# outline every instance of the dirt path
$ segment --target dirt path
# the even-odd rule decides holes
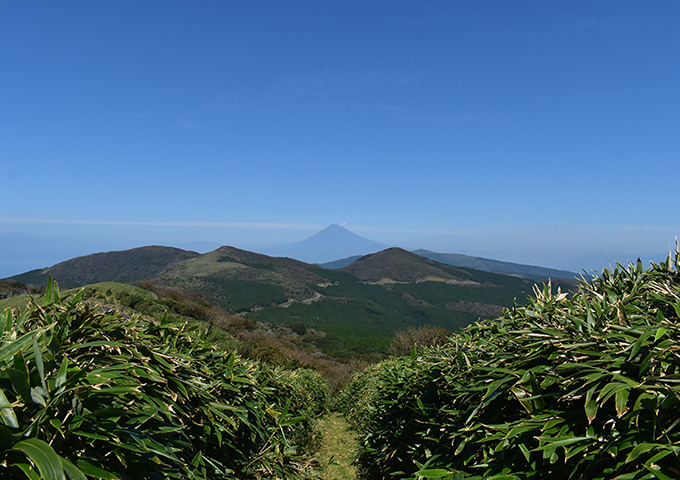
[[[350,430],[345,418],[336,413],[329,413],[321,422],[322,441],[323,445],[317,455],[320,465],[321,480],[357,480],[357,469],[354,463],[358,455],[359,447],[356,434]]]

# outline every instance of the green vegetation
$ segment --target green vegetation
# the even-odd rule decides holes
[[[165,479],[306,479],[300,463],[302,451],[311,451],[315,419],[324,409],[327,387],[319,375],[305,370],[287,371],[244,359],[232,352],[225,352],[211,343],[200,326],[169,321],[167,316],[160,323],[97,305],[96,298],[84,302],[85,289],[69,299],[62,300],[55,285],[49,284],[42,305],[33,304],[21,312],[8,309],[0,313],[0,476],[11,479],[82,480],[88,478]],[[136,305],[142,305],[152,294],[142,291]],[[105,290],[114,296],[114,285]]]
[[[521,279],[483,272],[473,272],[481,283],[477,285],[464,285],[452,283],[426,281],[415,283],[366,284],[349,272],[317,269],[313,272],[328,280],[328,286],[315,288],[324,295],[320,300],[309,303],[294,303],[286,308],[269,307],[247,314],[250,319],[276,324],[301,324],[324,332],[326,336],[316,344],[326,353],[342,360],[359,357],[373,359],[386,355],[395,332],[425,326],[438,326],[452,332],[462,329],[480,318],[491,318],[502,312],[502,306],[510,307],[515,300],[522,302],[527,298],[524,292],[530,288],[531,282]]]
[[[573,297],[549,287],[537,290],[528,305],[510,308],[498,319],[476,323],[441,346],[415,351],[412,355],[370,366],[357,375],[338,398],[338,406],[362,434],[362,463],[370,480],[393,478],[408,479],[439,478],[451,480],[587,479],[666,480],[680,478],[680,261],[677,250],[674,258],[645,270],[641,263],[604,271],[601,276],[583,284]]]
[[[355,465],[359,451],[357,435],[349,429],[347,421],[339,413],[331,413],[322,420],[320,427],[322,438],[322,447],[317,455],[322,480],[357,480],[357,466]]]
[[[197,257],[198,253],[183,250],[171,247],[155,246],[147,246],[129,250],[98,253],[68,260],[44,269],[38,269],[14,276],[13,279],[24,283],[45,286],[50,278],[55,279],[63,287],[73,288],[91,284],[109,281],[124,283],[132,283],[158,275],[169,267],[185,260]]]
[[[14,296],[21,295],[28,293],[40,293],[44,290],[42,288],[34,286],[30,286],[30,287],[23,283],[15,280],[0,280],[0,299],[10,298]]]
[[[440,327],[424,326],[419,328],[409,328],[408,330],[396,332],[394,337],[391,342],[390,347],[390,353],[395,356],[401,356],[410,355],[416,349],[424,347],[429,347],[441,345],[447,341],[450,334],[444,329]]]
[[[184,290],[202,293],[214,303],[233,312],[246,310],[285,302],[289,297],[300,300],[315,295],[310,285],[320,282],[322,278],[312,273],[309,265],[295,260],[284,258],[275,258],[226,246],[206,254],[171,265],[162,274],[152,278],[147,278],[155,283]]]
[[[524,305],[528,280],[427,263],[423,267],[405,251],[365,259],[359,272],[325,270],[282,259],[273,259],[232,249],[223,249],[214,261],[203,256],[176,264],[205,273],[163,284],[143,280],[136,286],[107,282],[65,292],[65,300],[51,283],[43,294],[15,281],[0,282],[0,327],[0,477],[5,478],[85,480],[89,478],[166,479],[385,479],[510,480],[529,479],[668,480],[680,477],[680,254],[646,270],[640,264],[605,271],[570,294],[544,286]],[[330,389],[334,407],[350,420],[360,442],[337,413],[323,418]],[[220,297],[229,311],[264,306],[239,317],[215,304]],[[413,269],[391,274],[405,255]],[[366,366],[361,361],[384,359],[388,353],[405,356]],[[321,294],[284,302],[292,288],[300,295]],[[364,368],[342,389],[353,369]],[[232,279],[225,272],[241,272]]]
[[[141,314],[158,322],[164,315],[172,322],[178,323],[185,322],[207,330],[206,339],[224,351],[236,351],[243,357],[290,369],[306,368],[321,372],[333,391],[346,383],[353,371],[365,365],[367,359],[359,360],[342,361],[322,354],[318,347],[326,342],[326,334],[300,324],[263,324],[252,319],[231,314],[213,305],[203,295],[193,292],[185,292],[142,280],[137,286],[108,282],[84,286],[83,300],[128,316]],[[7,308],[24,309],[31,305],[31,298],[40,303],[45,297],[22,295],[0,301],[0,310]],[[79,291],[74,289],[64,293],[73,295]]]
[[[86,293],[157,318],[165,311],[177,321],[194,319],[215,327],[213,335],[224,329],[243,341],[240,352],[250,357],[288,366],[311,366],[327,373],[338,365],[319,365],[318,352],[331,362],[376,361],[388,356],[390,343],[395,332],[429,325],[455,332],[481,318],[494,318],[515,301],[523,303],[534,282],[529,280],[445,265],[397,248],[393,248],[360,258],[356,263],[340,270],[329,270],[286,258],[275,258],[226,246],[202,255],[164,247],[152,247],[90,255],[70,260],[38,272],[42,283],[51,271],[62,285],[81,286],[101,285],[101,280],[133,282],[157,296],[138,291],[120,292],[118,286],[109,293],[96,286]],[[292,330],[298,337],[290,336],[285,328]]]
[[[263,306],[282,303],[286,302],[287,298],[283,287],[279,285],[275,285],[250,281],[231,279],[216,277],[211,277],[203,280],[201,287],[195,290],[211,298],[215,304],[232,312],[240,312]]]

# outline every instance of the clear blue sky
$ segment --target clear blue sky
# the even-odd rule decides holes
[[[349,222],[348,229],[374,240],[406,247],[472,254],[561,268],[590,268],[585,257],[662,254],[680,231],[678,172],[680,153],[680,2],[674,1],[291,1],[71,1],[0,2],[0,234],[127,239],[140,244],[208,241],[254,249],[300,240],[331,223]]]

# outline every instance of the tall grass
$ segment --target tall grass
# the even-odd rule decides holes
[[[81,301],[82,292],[70,299],[61,300],[56,284],[49,284],[44,305],[34,305],[22,314],[10,309],[0,313],[0,477],[7,478],[82,480],[87,478],[154,479],[248,479],[265,478],[296,479],[305,477],[297,463],[301,457],[293,441],[305,438],[311,419],[320,412],[325,401],[322,381],[313,374],[277,371],[214,347],[199,328],[185,323],[155,322],[97,309]],[[315,396],[303,396],[307,384],[316,385]]]
[[[642,263],[608,270],[584,283],[573,297],[547,287],[537,290],[527,306],[510,308],[498,320],[478,322],[440,346],[367,368],[350,383],[339,400],[340,407],[363,434],[363,464],[369,479],[406,479],[439,478],[460,480],[565,479],[673,480],[680,477],[680,261],[676,247],[675,257],[644,270]]]

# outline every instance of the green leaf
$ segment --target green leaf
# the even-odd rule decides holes
[[[598,409],[598,403],[592,398],[597,386],[594,386],[587,392],[585,402],[585,411],[589,425],[595,419]]]
[[[659,470],[653,468],[647,467],[649,466],[644,465],[644,468],[647,470],[659,480],[675,480],[674,478],[664,474]]]
[[[288,413],[292,398],[290,397],[288,398],[283,411],[280,418],[281,418],[281,421],[285,420],[286,416],[287,418]]]
[[[588,333],[592,333],[593,329],[594,329],[595,323],[589,303],[586,300],[585,303],[587,315],[586,319],[587,321],[587,329]]]
[[[70,303],[72,307],[73,306],[76,305],[81,299],[84,295],[85,291],[85,289],[83,288],[72,298]]]
[[[70,480],[87,480],[85,475],[72,463],[68,460],[62,457],[62,466],[64,470],[68,476]]]
[[[47,386],[45,381],[44,364],[43,357],[37,342],[36,336],[32,337],[32,342],[33,352],[35,357],[36,365],[40,378],[42,387],[47,391]]]
[[[656,332],[654,342],[656,342],[669,331],[668,329],[661,327],[659,327]],[[661,312],[659,309],[659,314],[661,314]]]
[[[671,450],[665,450],[658,453],[651,458],[646,461],[644,465],[649,466],[655,463],[669,455],[674,452]]]
[[[113,480],[119,480],[120,477],[107,471],[100,468],[82,460],[78,460],[77,465],[81,472],[87,475],[102,479]]]
[[[0,415],[3,419],[3,423],[9,427],[18,428],[18,421],[14,411],[10,403],[1,388],[0,391]]]
[[[527,462],[530,462],[530,453],[528,449],[524,444],[520,443],[519,446],[519,447]]]
[[[305,417],[303,416],[299,416],[295,417],[289,418],[281,422],[280,421],[280,426],[288,426],[296,424],[305,419]]]
[[[11,465],[18,467],[26,476],[30,480],[41,480],[40,474],[28,463],[14,463]]]
[[[426,470],[421,470],[415,473],[416,476],[423,478],[440,478],[454,474],[446,469],[424,469]]]
[[[31,399],[37,404],[42,406],[46,406],[46,399],[48,398],[48,394],[46,390],[41,387],[33,387],[30,391]]]
[[[630,390],[628,389],[623,389],[616,392],[615,397],[615,402],[618,418],[622,417],[628,409],[627,402],[629,396]]]
[[[57,389],[66,383],[67,372],[68,366],[68,358],[64,357],[61,365],[57,374],[56,379],[55,386]]]
[[[633,449],[628,455],[625,461],[626,463],[630,463],[636,459],[642,454],[657,447],[659,445],[655,443],[641,443],[636,445]]]
[[[95,440],[100,440],[107,441],[110,439],[107,436],[93,433],[87,432],[80,430],[75,430],[72,432],[75,436],[76,435],[88,438]]]
[[[60,456],[56,454],[52,447],[43,441],[35,438],[29,438],[16,443],[12,449],[18,450],[24,453],[29,460],[36,466],[40,473],[41,477],[45,480],[66,480],[62,464],[62,460]]]
[[[59,305],[60,303],[60,298],[59,289],[58,285],[56,281],[53,282],[52,295],[52,299],[55,304]]]
[[[7,342],[0,350],[0,362],[6,362],[14,357],[14,355],[26,347],[31,343],[33,338],[36,334],[38,333],[34,331],[23,336],[18,339]]]
[[[48,280],[45,293],[44,302],[43,306],[47,306],[51,303],[52,299],[52,296],[53,282],[51,274],[50,273]]]
[[[548,442],[544,445],[540,447],[535,448],[533,451],[549,450],[557,447],[569,445],[580,442],[585,441],[593,442],[593,439],[586,437],[537,437],[541,440]]]
[[[638,338],[638,339],[633,345],[633,347],[629,355],[628,360],[631,361],[635,356],[640,349],[643,343],[647,341],[651,337],[654,332],[652,330],[648,330]]]

